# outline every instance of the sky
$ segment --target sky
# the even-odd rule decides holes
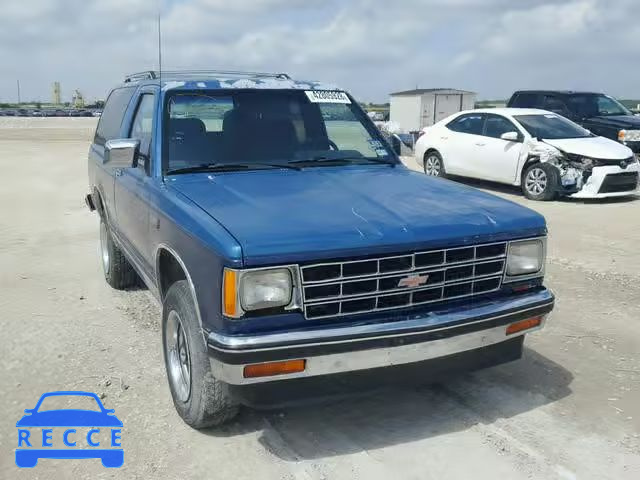
[[[100,99],[128,73],[158,68],[157,13],[162,13],[162,69],[229,69],[288,72],[295,79],[318,80],[344,87],[362,101],[386,102],[390,92],[416,88],[450,87],[476,91],[480,99],[508,98],[515,89],[535,88],[599,90],[621,98],[640,98],[640,23],[635,15],[639,0],[22,0],[0,0],[0,103],[17,101],[16,82],[20,81],[22,100],[50,101],[52,81],[61,81],[63,100],[69,100],[76,87],[89,99]]]

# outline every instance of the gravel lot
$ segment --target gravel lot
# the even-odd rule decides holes
[[[82,203],[87,188],[86,157],[95,118],[20,119],[0,119],[0,166],[3,176],[0,198],[0,323],[3,333],[0,379],[0,410],[4,419],[0,426],[0,478],[191,478],[376,479],[399,478],[434,479],[639,479],[640,469],[640,198],[611,202],[561,201],[543,204],[525,200],[516,190],[479,183],[473,184],[544,213],[551,229],[547,283],[558,295],[557,307],[545,330],[527,337],[525,357],[518,362],[454,378],[438,385],[388,388],[329,402],[265,412],[245,410],[235,423],[218,430],[195,431],[183,424],[174,410],[164,374],[159,327],[159,309],[146,291],[116,292],[104,283],[97,254],[98,220]],[[104,469],[98,460],[41,460],[34,470],[19,470],[13,460],[17,439],[15,423],[45,390],[90,390],[104,395],[104,401],[124,422],[125,465],[119,470]]]

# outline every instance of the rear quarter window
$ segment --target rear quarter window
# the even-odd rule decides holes
[[[534,93],[519,93],[515,94],[512,100],[509,105],[509,107],[520,108],[539,108],[539,95]]]
[[[120,134],[120,130],[123,118],[126,110],[135,90],[135,87],[126,87],[113,90],[108,97],[97,127],[94,142],[99,145],[104,145],[107,140],[117,138]]]

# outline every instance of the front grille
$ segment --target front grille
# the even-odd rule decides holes
[[[437,250],[359,260],[301,266],[305,316],[310,319],[348,315],[409,307],[491,292],[500,288],[505,265],[507,246],[506,242]]]
[[[616,193],[632,191],[636,189],[638,185],[638,172],[623,172],[625,173],[608,174],[603,181],[598,193]]]

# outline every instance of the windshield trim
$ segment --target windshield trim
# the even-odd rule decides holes
[[[161,177],[166,177],[169,171],[168,146],[169,138],[165,133],[168,128],[170,120],[169,103],[174,95],[203,95],[216,97],[219,96],[227,96],[235,92],[254,92],[258,91],[265,92],[298,92],[303,93],[305,89],[284,89],[280,88],[272,89],[256,89],[252,88],[248,89],[239,88],[199,89],[191,89],[181,88],[162,91],[162,97],[161,101],[162,109],[161,124],[158,133],[160,137],[161,152],[160,157],[160,173]],[[387,155],[378,159],[384,160],[391,165],[398,165],[402,163],[399,157],[389,143],[386,137],[382,134],[373,121],[366,113],[360,104],[350,93],[345,90],[337,89],[347,95],[353,106],[355,115],[367,132],[373,139],[381,141],[386,146]],[[253,171],[258,169],[249,169],[246,171]]]

